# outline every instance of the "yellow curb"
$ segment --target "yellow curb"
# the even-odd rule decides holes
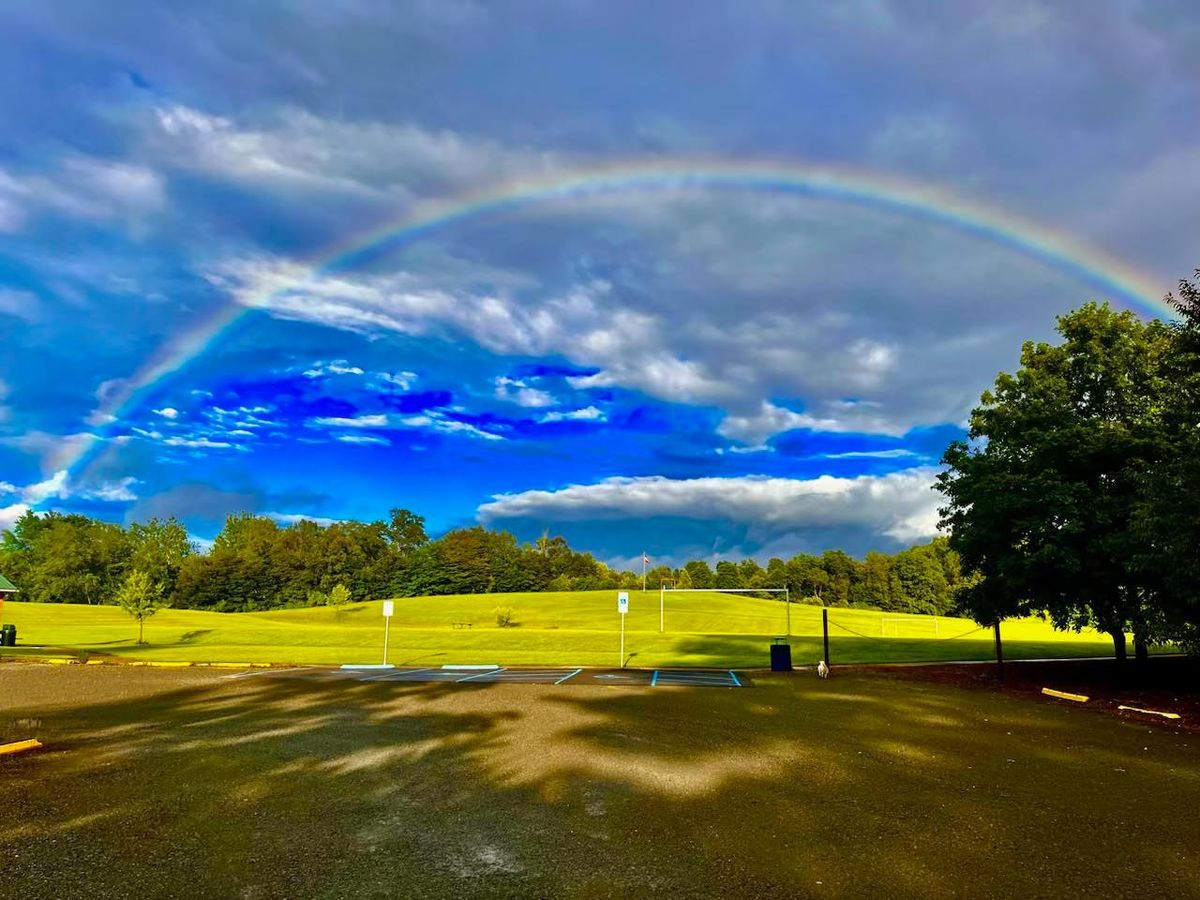
[[[1088,696],[1059,691],[1047,688],[1043,688],[1042,693],[1049,696],[1070,700],[1077,702],[1086,702],[1090,699]]]
[[[73,658],[47,658],[42,661],[52,665],[69,665],[74,664],[78,661]]]
[[[145,665],[153,667],[170,668],[188,667],[194,664],[189,662],[167,661],[147,661]]]
[[[41,741],[34,739],[0,744],[0,755],[13,754],[42,747]]]
[[[208,667],[225,668],[231,668],[242,669],[247,667],[246,664],[241,663],[219,662],[207,663]]]
[[[1134,711],[1145,714],[1160,716],[1169,719],[1181,719],[1180,715],[1176,713],[1151,710],[1123,705],[1118,705],[1118,710]]]

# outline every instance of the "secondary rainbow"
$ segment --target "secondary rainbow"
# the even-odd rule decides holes
[[[657,159],[562,171],[509,181],[461,197],[415,204],[399,217],[315,254],[298,267],[298,276],[281,285],[277,280],[258,293],[233,300],[179,333],[109,395],[92,419],[104,429],[136,409],[147,394],[204,353],[250,313],[270,306],[273,296],[296,289],[325,272],[346,267],[370,251],[407,242],[459,222],[514,212],[535,205],[607,195],[699,191],[723,191],[780,193],[868,208],[951,230],[1009,250],[1076,279],[1103,296],[1152,316],[1173,316],[1173,310],[1160,299],[1169,285],[1067,235],[992,206],[958,196],[935,186],[864,171],[791,162],[698,159],[670,160]],[[72,472],[85,463],[104,441],[89,441],[79,450],[66,451],[58,466]]]

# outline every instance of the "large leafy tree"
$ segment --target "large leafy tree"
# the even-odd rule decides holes
[[[1166,298],[1180,316],[1172,326],[1172,353],[1166,362],[1167,396],[1163,418],[1161,463],[1146,472],[1147,496],[1139,511],[1139,523],[1149,543],[1145,560],[1146,566],[1157,569],[1168,590],[1161,610],[1167,629],[1193,648],[1200,649],[1200,269],[1189,279],[1180,281],[1178,291]]]
[[[1162,453],[1161,424],[1165,390],[1164,362],[1171,345],[1169,328],[1159,321],[1144,323],[1130,312],[1115,312],[1106,305],[1090,304],[1058,319],[1059,344],[1026,342],[1016,374],[1002,373],[970,416],[970,442],[956,442],[945,452],[938,488],[945,497],[942,524],[968,570],[978,570],[984,577],[961,593],[961,604],[980,622],[995,622],[1007,616],[1045,611],[1058,628],[1096,627],[1112,636],[1117,657],[1124,658],[1126,630],[1132,630],[1140,655],[1154,634],[1162,584],[1147,560],[1145,540],[1135,522],[1144,494],[1144,473],[1153,469]]]

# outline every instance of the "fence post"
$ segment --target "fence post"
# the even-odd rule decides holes
[[[823,642],[824,658],[827,667],[829,664],[829,635],[828,608],[822,607]]]

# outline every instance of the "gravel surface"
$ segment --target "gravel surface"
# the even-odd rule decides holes
[[[42,738],[45,751],[0,760],[0,896],[61,898],[178,897],[1010,897],[1015,896],[1200,897],[1200,738],[1189,734],[1044,703],[1031,696],[872,674],[761,676],[753,690],[326,682],[283,677],[223,678],[220,671],[0,664],[0,736]]]

